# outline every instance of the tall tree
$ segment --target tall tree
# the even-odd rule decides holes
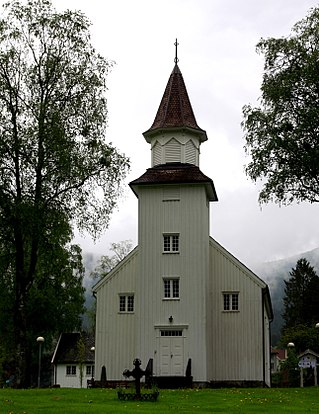
[[[291,270],[289,279],[285,283],[285,295],[283,299],[284,307],[283,320],[284,318],[284,328],[290,328],[295,327],[298,325],[305,325],[314,326],[315,322],[319,320],[319,303],[318,299],[319,283],[319,278],[313,268],[306,259],[302,258],[297,261],[296,267]]]
[[[97,267],[91,272],[91,276],[93,280],[97,281],[105,276],[119,263],[129,254],[133,247],[132,240],[124,240],[117,243],[111,243],[109,250],[114,253],[111,255],[103,255],[100,259]]]
[[[319,51],[317,46],[319,42],[319,8],[313,8],[308,15],[294,26],[290,35],[286,38],[277,38],[261,39],[257,46],[257,51],[265,56],[264,72],[261,90],[260,107],[253,107],[247,104],[243,109],[244,118],[242,124],[245,133],[246,149],[252,158],[247,167],[246,172],[253,181],[262,180],[263,186],[259,198],[261,202],[275,201],[289,203],[293,201],[319,202],[319,119],[318,115],[319,93]]]
[[[111,243],[109,250],[114,253],[110,255],[102,255],[95,269],[91,272],[90,276],[96,284],[101,278],[103,278],[119,263],[130,253],[133,247],[132,240],[124,240],[117,243]],[[90,330],[95,331],[96,313],[96,300],[93,300],[92,304],[87,310],[87,315],[89,320],[90,326]]]
[[[0,243],[3,248],[2,263],[7,272],[1,275],[3,283],[10,287],[14,307],[14,347],[18,364],[17,372],[21,386],[27,385],[26,356],[29,352],[27,339],[28,325],[28,310],[32,289],[36,289],[44,271],[44,263],[51,245],[65,247],[73,225],[88,232],[95,237],[108,225],[110,215],[116,203],[119,193],[119,186],[127,171],[128,161],[113,145],[105,142],[105,130],[107,114],[105,93],[106,89],[106,75],[112,65],[96,52],[90,42],[89,21],[82,13],[67,11],[58,14],[53,8],[50,0],[28,0],[25,4],[12,0],[7,5],[0,21]],[[56,263],[57,274],[60,264],[57,256]]]

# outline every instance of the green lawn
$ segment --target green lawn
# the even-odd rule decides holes
[[[319,387],[314,387],[299,389],[224,389],[160,390],[159,400],[155,402],[141,402],[133,401],[125,402],[117,400],[117,390],[105,389],[34,389],[26,390],[0,389],[0,414],[71,414],[75,413],[82,414],[141,413],[253,413],[319,413]]]

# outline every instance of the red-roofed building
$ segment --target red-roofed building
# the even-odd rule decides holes
[[[281,364],[286,360],[288,355],[287,353],[287,349],[279,349],[271,348],[271,372],[274,373],[275,373],[280,371]]]

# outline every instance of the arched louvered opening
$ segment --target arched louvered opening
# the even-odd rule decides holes
[[[180,162],[181,162],[181,144],[174,138],[173,138],[166,144],[165,149],[165,163]]]
[[[162,164],[162,151],[161,144],[158,142],[156,142],[152,149],[152,166],[153,166],[157,165]]]
[[[186,143],[185,150],[185,162],[188,163],[196,165],[198,164],[197,159],[198,161],[198,150],[195,146],[192,140],[190,140]]]

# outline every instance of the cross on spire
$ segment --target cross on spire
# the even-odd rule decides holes
[[[177,41],[177,37],[176,40],[174,44],[175,46],[175,57],[174,61],[176,65],[177,64],[179,60],[177,56],[177,50],[179,43]]]

